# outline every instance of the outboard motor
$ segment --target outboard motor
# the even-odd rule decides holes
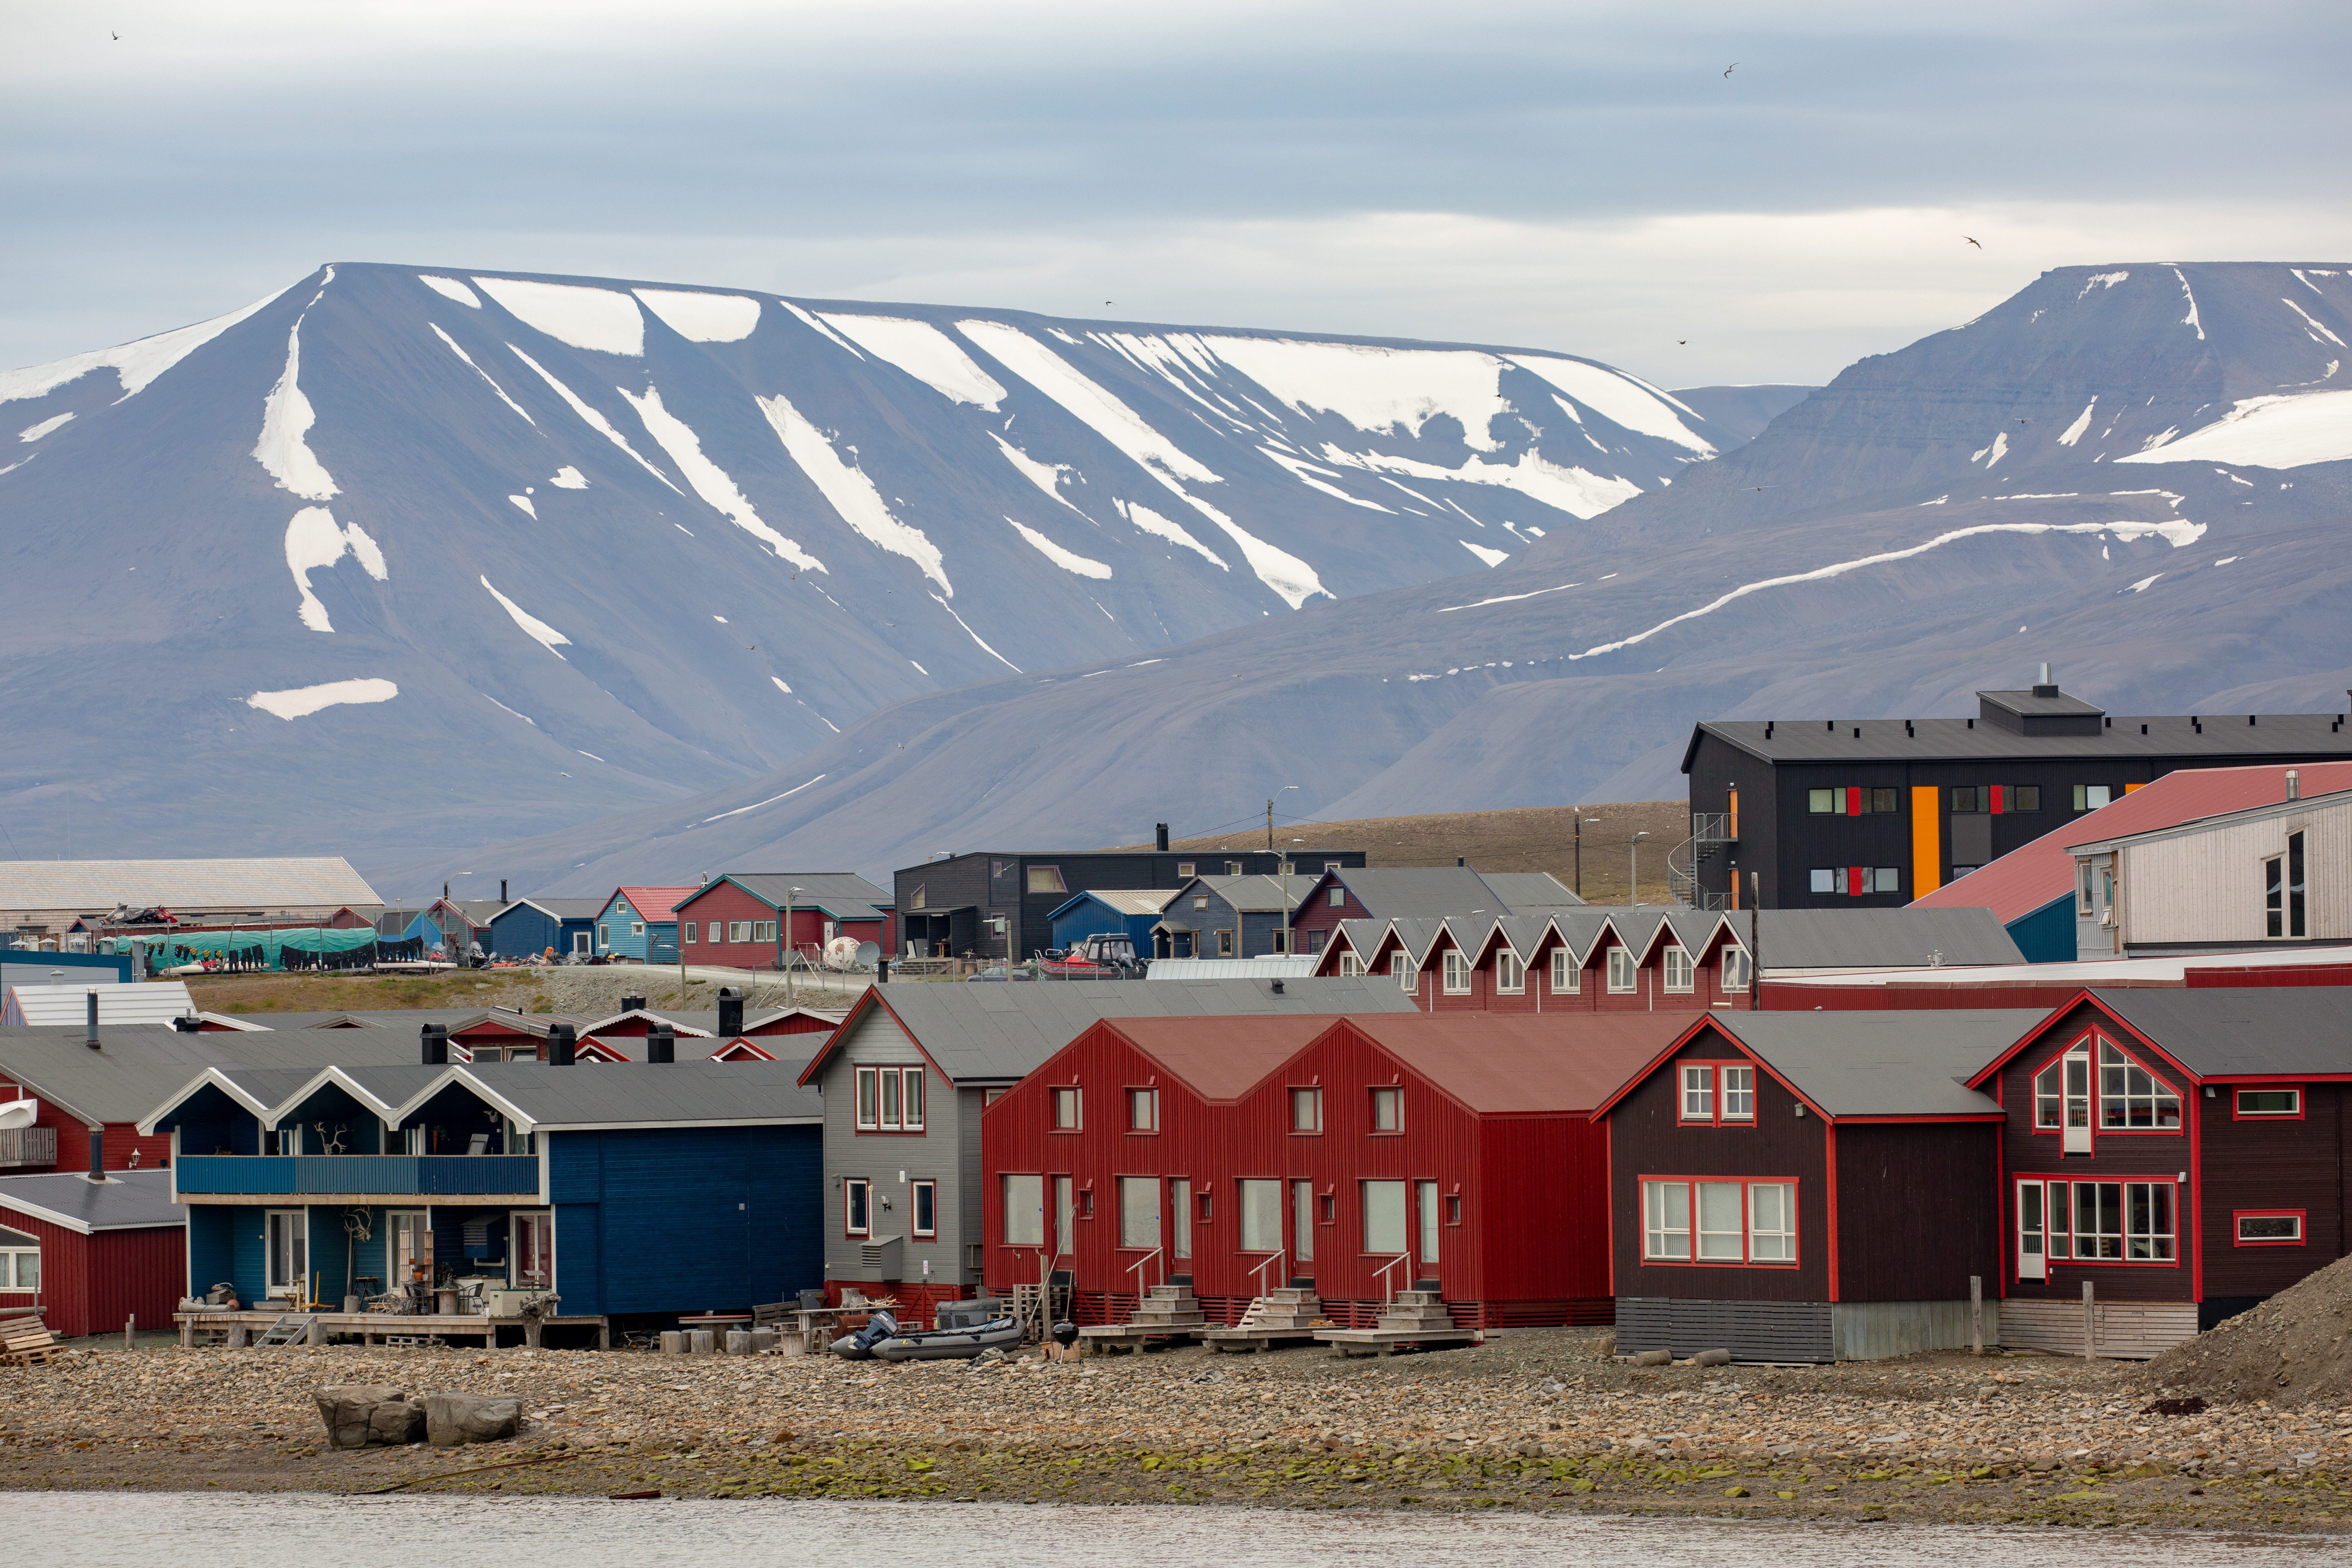
[[[866,1359],[872,1356],[875,1346],[898,1334],[899,1330],[894,1316],[885,1310],[873,1312],[866,1328],[852,1336],[835,1341],[832,1348],[835,1353],[848,1359]]]

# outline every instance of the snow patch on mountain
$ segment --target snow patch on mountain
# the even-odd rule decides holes
[[[1056,543],[1044,534],[1007,516],[1005,520],[1034,548],[1059,567],[1080,576],[1107,581],[1113,576],[1113,569],[1108,564],[1076,554]]]
[[[991,656],[1018,673],[1024,673],[1019,667],[1005,658],[979,636],[946,599],[936,594],[930,594],[929,597],[941,606],[975,644]]]
[[[302,625],[321,634],[334,631],[329,614],[311,588],[310,572],[333,567],[348,552],[370,576],[379,582],[388,581],[388,566],[381,550],[357,521],[340,527],[325,507],[309,507],[299,510],[289,521],[282,546],[300,599],[298,613]]]
[[[2202,328],[2199,310],[2192,289],[2185,276],[2177,266],[2172,268],[2179,281],[2187,305],[2187,312],[2180,324],[2191,326],[2195,331],[2200,341],[2205,341],[2207,336]]]
[[[1628,376],[1585,362],[1548,355],[1513,354],[1506,356],[1510,362],[1545,380],[1559,390],[1624,428],[1676,443],[1702,455],[1713,456],[1717,448],[1682,422],[1668,405],[1672,400]]]
[[[560,469],[548,482],[553,487],[570,489],[583,490],[589,488],[588,481],[577,468],[567,465]]]
[[[912,561],[950,596],[954,591],[945,574],[942,552],[922,531],[898,519],[863,469],[843,459],[830,440],[782,395],[755,399],[788,453],[846,524],[862,536],[882,549]]]
[[[644,319],[632,296],[608,289],[477,276],[471,280],[520,321],[545,334],[575,348],[628,356],[643,355]]]
[[[2307,333],[2314,342],[2326,341],[2341,347],[2346,346],[2344,340],[2293,300],[2283,297],[2280,301],[2302,319]]]
[[[245,700],[248,707],[264,710],[289,721],[335,705],[380,703],[396,698],[399,687],[389,679],[370,678],[341,680],[299,689],[255,692]]]
[[[2222,418],[2156,447],[2116,459],[2120,463],[2220,462],[2273,468],[2287,468],[2352,458],[2352,391],[2274,395],[2238,400]]]
[[[1231,568],[1221,557],[1202,544],[1178,523],[1143,504],[1115,499],[1113,505],[1123,519],[1140,531],[1177,544],[1200,555],[1223,570],[1230,572]]]
[[[479,583],[497,601],[523,632],[561,659],[565,657],[555,651],[559,646],[571,646],[571,640],[552,626],[532,616],[499,590],[483,575],[478,578]]]
[[[535,505],[528,495],[519,494],[509,494],[506,499],[536,520]]]
[[[1387,433],[1401,426],[1418,437],[1429,418],[1446,414],[1462,425],[1465,443],[1477,451],[1494,451],[1502,445],[1489,430],[1494,418],[1513,410],[1499,390],[1500,361],[1492,355],[1471,351],[1417,350],[1350,343],[1281,339],[1206,336],[1201,341],[1223,361],[1310,419],[1318,410],[1335,413],[1366,433]]]
[[[666,324],[689,341],[700,342],[730,342],[748,338],[758,325],[761,309],[758,300],[737,294],[637,288],[632,292]]]
[[[614,388],[637,414],[647,431],[670,458],[697,495],[739,527],[769,543],[779,556],[804,569],[825,569],[796,542],[764,521],[729,474],[705,455],[700,439],[691,428],[664,407],[657,386],[649,384],[642,399],[619,387]]]
[[[2008,447],[2007,433],[2003,431],[1997,433],[1992,442],[1972,453],[1969,459],[1972,464],[1982,461],[1988,470],[1996,466],[2007,453]]]
[[[1507,552],[1484,547],[1466,541],[1456,541],[1489,568],[1499,565],[1510,558]]]
[[[537,421],[518,403],[451,338],[449,334],[436,323],[428,321],[427,324],[447,347],[485,382],[509,407],[535,426]]]
[[[2097,400],[2095,394],[2090,402],[2074,422],[2056,437],[2058,444],[2071,447],[2075,446],[2087,428],[2092,419]]]
[[[1379,453],[1352,454],[1327,442],[1321,454],[1327,461],[1375,472],[1398,473],[1432,480],[1451,480],[1509,488],[1584,520],[1595,516],[1642,492],[1641,487],[1621,478],[1596,474],[1577,467],[1552,463],[1530,447],[1512,464],[1498,464],[1473,456],[1458,469],[1414,458]]]
[[[2127,269],[2110,272],[2092,274],[2084,282],[2076,298],[2078,302],[2095,288],[2105,289],[2109,289],[2127,279],[2130,275]]]
[[[476,310],[482,308],[480,299],[467,285],[458,279],[435,275],[419,273],[419,280],[436,292],[452,300]]]
[[[868,353],[929,385],[954,402],[974,405],[990,412],[998,412],[1007,391],[948,337],[930,322],[897,317],[820,311],[821,318]]]
[[[100,367],[115,369],[122,393],[120,402],[138,394],[187,355],[278,300],[288,289],[282,289],[231,313],[121,345],[88,353],[44,364],[0,373],[0,403],[40,396]]]
[[[19,432],[19,441],[25,443],[35,442],[61,427],[77,416],[73,412],[66,412],[37,423]]]
[[[990,434],[1010,464],[1024,477],[1048,497],[1075,510],[1079,510],[1060,493],[1058,486],[1060,474],[1076,471],[1071,465],[1046,463],[1033,458],[995,432],[991,430]]]
[[[1303,484],[1352,505],[1394,515],[1393,510],[1373,501],[1354,496],[1324,479],[1313,476],[1319,474],[1328,474],[1333,478],[1340,477],[1333,470],[1319,468],[1303,459],[1282,452],[1271,447],[1260,447],[1260,450],[1271,460],[1289,472]]]
[[[579,416],[666,486],[677,492],[677,487],[668,477],[639,454],[622,434],[603,414],[576,395],[562,382],[520,349],[510,343],[509,348],[556,392]]]
[[[866,357],[859,350],[811,312],[792,301],[779,298],[778,303],[800,321],[820,335],[852,354],[853,358],[862,360]]]
[[[1163,482],[1178,479],[1205,483],[1221,483],[1223,479],[1157,431],[1114,395],[1101,388],[1056,353],[1013,326],[982,319],[957,321],[957,329],[1011,371],[1026,381]]]
[[[341,492],[336,484],[308,446],[305,437],[316,419],[312,406],[299,387],[299,334],[301,317],[289,329],[286,363],[280,377],[266,398],[262,430],[252,455],[282,488],[306,500],[325,500]]]

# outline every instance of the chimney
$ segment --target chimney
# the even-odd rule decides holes
[[[1457,858],[1457,868],[1463,868],[1466,867],[1466,858],[1458,856]]]
[[[646,1062],[666,1064],[674,1063],[676,1059],[676,1037],[674,1028],[669,1024],[659,1024],[653,1026],[646,1038]]]
[[[572,1025],[559,1023],[552,1026],[546,1046],[546,1059],[549,1066],[563,1066],[575,1065],[575,1034]]]
[[[435,1066],[449,1065],[448,1030],[446,1025],[429,1024],[421,1027],[421,1060],[423,1065]]]
[[[631,994],[621,997],[620,1007],[625,1012],[643,1010],[647,1005],[646,997],[640,994]]]
[[[444,882],[444,889],[442,897],[445,901],[447,900],[450,895],[450,884],[446,881]]]
[[[1169,824],[1160,823],[1156,826],[1156,849],[1160,852],[1167,852],[1170,848],[1170,836]]]
[[[201,1021],[194,1013],[174,1017],[173,1021],[173,1026],[175,1032],[188,1033],[192,1034],[201,1032]]]
[[[2285,792],[2285,799],[2292,802],[2301,799],[2299,770],[2289,769],[2284,773]]]
[[[2032,694],[2038,698],[2054,698],[2060,695],[2059,688],[2054,682],[2051,664],[2045,661],[2039,666],[2039,677],[2032,689]]]
[[[101,1049],[99,1033],[100,1005],[97,992],[93,990],[86,994],[86,1046],[92,1050]]]
[[[92,1130],[89,1135],[89,1156],[88,1179],[94,1183],[103,1183],[106,1179],[104,1169],[103,1133],[101,1130]]]
[[[744,1018],[744,1001],[742,993],[739,988],[724,987],[718,993],[718,1033],[723,1041],[731,1040],[742,1033]]]
[[[499,896],[499,900],[502,904],[509,901],[508,888],[508,882],[507,879],[501,879],[499,885],[500,889]]]
[[[1271,994],[1277,996],[1285,994],[1285,981],[1281,978],[1273,978],[1271,982]]]

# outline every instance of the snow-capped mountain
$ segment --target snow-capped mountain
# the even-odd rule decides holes
[[[755,291],[341,263],[226,317],[0,377],[0,632],[15,744],[0,763],[0,809],[20,852],[58,854],[78,813],[83,852],[229,852],[260,844],[372,856],[537,832],[764,775],[879,709],[992,678],[1074,665],[1140,666],[1173,645],[1354,596],[1495,568],[1708,462],[1738,441],[1672,395],[1601,363],[1544,351],[1042,318],[1013,311],[785,299]]]
[[[1574,528],[1552,531],[1491,572],[1330,602],[1198,639],[1148,664],[1111,658],[999,679],[886,709],[767,778],[483,853],[502,869],[589,889],[632,877],[824,860],[883,872],[937,849],[1139,841],[1157,820],[1191,834],[1248,819],[1284,784],[1302,785],[1297,812],[1328,818],[1677,795],[1679,757],[1696,718],[1927,717],[1973,711],[1975,689],[2020,686],[2048,658],[2066,689],[2123,712],[2345,711],[2352,665],[2352,569],[2342,544],[2352,505],[2352,271],[2342,265],[2137,264],[2055,269],[1981,318],[1856,365],[1780,416],[1752,442]],[[421,883],[432,867],[387,868]]]

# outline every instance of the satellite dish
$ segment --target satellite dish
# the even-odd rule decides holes
[[[878,944],[871,942],[858,943],[855,961],[859,967],[871,968],[877,963],[880,953]]]

